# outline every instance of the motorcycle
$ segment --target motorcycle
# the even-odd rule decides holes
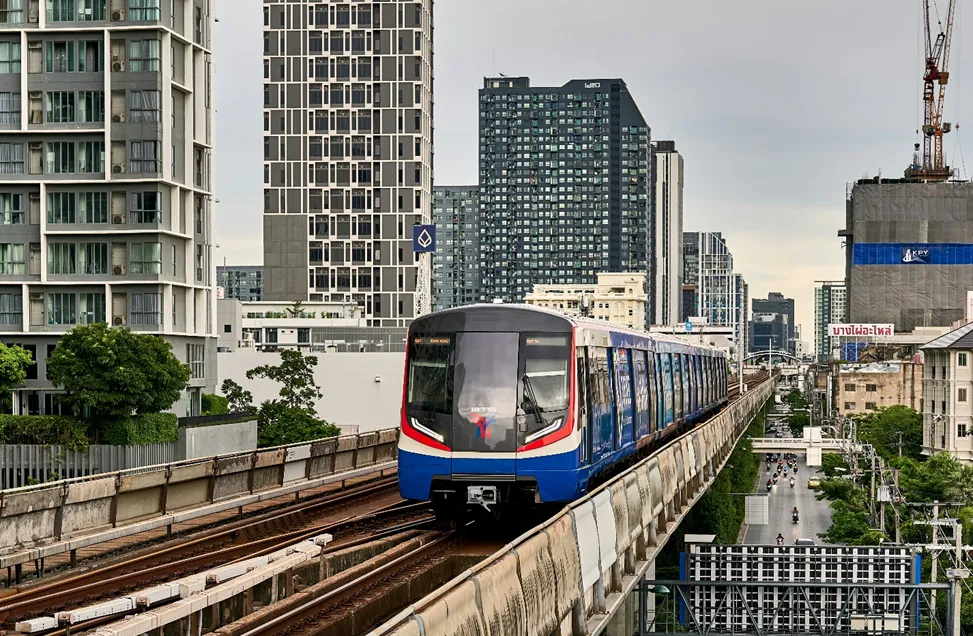
[[[795,524],[799,522],[799,517],[798,513],[794,513],[792,517],[793,523],[795,523]]]
[[[782,538],[778,538],[776,541],[776,545],[779,546],[783,546],[784,544],[784,542]]]
[[[796,475],[798,472],[798,466],[795,464],[793,468],[793,473]]]
[[[773,486],[770,482],[766,486],[767,491],[769,492],[772,490]]]
[[[793,488],[795,487],[795,481],[792,477],[790,480],[790,487]]]

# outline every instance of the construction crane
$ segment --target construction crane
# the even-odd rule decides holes
[[[920,144],[916,142],[912,165],[905,172],[906,177],[924,181],[940,182],[948,180],[952,175],[951,169],[945,165],[943,146],[943,135],[950,132],[952,128],[951,124],[942,122],[946,86],[949,79],[948,65],[956,0],[950,0],[944,26],[937,13],[938,34],[932,39],[933,28],[930,13],[930,3],[936,0],[922,0],[923,8],[925,43],[925,66],[923,78],[923,108],[924,112],[922,154],[919,154]],[[938,99],[935,88],[938,83]]]

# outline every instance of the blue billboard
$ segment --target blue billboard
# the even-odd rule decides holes
[[[430,253],[435,252],[436,246],[436,226],[431,224],[429,225],[415,225],[413,229],[413,252],[418,253]]]

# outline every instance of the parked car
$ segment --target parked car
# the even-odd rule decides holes
[[[807,480],[807,487],[810,489],[816,489],[820,487],[820,479],[816,477],[812,477]]]

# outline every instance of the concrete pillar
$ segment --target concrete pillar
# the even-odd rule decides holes
[[[627,602],[623,602],[617,613],[610,620],[605,632],[606,636],[632,636],[632,631],[626,631],[627,624],[626,619]]]
[[[650,627],[654,624],[656,608],[656,601],[655,594],[650,592],[645,595],[645,610],[647,631],[653,631]],[[644,577],[647,580],[654,580],[656,575],[656,565],[654,559],[649,565]]]

